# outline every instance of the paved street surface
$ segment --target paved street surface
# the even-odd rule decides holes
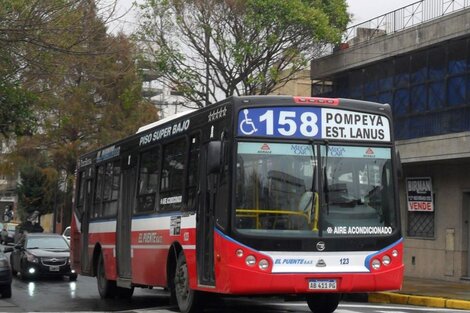
[[[179,311],[175,307],[169,305],[167,295],[161,290],[152,290],[136,288],[135,296],[130,300],[101,300],[98,295],[95,278],[79,276],[77,282],[69,282],[67,278],[55,279],[41,279],[29,282],[23,281],[17,277],[13,279],[13,295],[11,299],[0,299],[0,312],[109,312],[146,313],[150,312],[163,313],[174,313]],[[286,302],[272,298],[227,298],[213,303],[205,312],[210,313],[240,313],[280,313],[311,312],[305,302]],[[465,312],[458,310],[394,305],[345,302],[341,304],[336,313],[450,313]]]

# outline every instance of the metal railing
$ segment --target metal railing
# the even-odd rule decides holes
[[[342,44],[335,47],[331,47],[324,52],[323,56],[330,54],[337,49],[343,49],[356,44],[366,42],[378,37],[392,34],[406,29],[441,17],[469,7],[470,5],[470,0],[421,0],[401,8],[356,25],[347,28],[342,38]]]

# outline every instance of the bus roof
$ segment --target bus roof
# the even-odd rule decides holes
[[[196,109],[191,109],[184,111],[170,116],[152,123],[145,125],[141,127],[137,130],[136,134],[140,133],[157,126],[186,115],[192,112],[196,111]]]

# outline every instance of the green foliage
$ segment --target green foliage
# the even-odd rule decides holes
[[[0,133],[6,135],[17,134],[15,151],[0,160],[0,174],[5,174],[4,168],[13,173],[13,168],[20,169],[23,181],[18,190],[22,195],[20,206],[25,213],[39,209],[43,213],[54,207],[70,209],[73,177],[78,156],[90,150],[134,133],[140,125],[155,121],[157,116],[155,107],[141,98],[141,83],[135,63],[135,47],[123,34],[112,35],[107,33],[106,16],[100,9],[99,0],[13,0],[0,2]]]
[[[160,74],[161,82],[185,96],[188,101],[196,103],[200,106],[232,95],[243,94],[269,94],[286,83],[307,66],[308,62],[321,51],[325,44],[338,42],[349,20],[346,0],[188,0],[148,0],[140,7],[142,12],[141,25],[135,37],[143,48],[142,56]]]
[[[29,215],[36,211],[40,212],[40,214],[45,214],[52,211],[52,205],[51,198],[46,196],[49,191],[46,187],[51,184],[50,179],[42,169],[33,165],[26,165],[19,171],[22,178],[17,188],[18,200],[18,210],[20,219],[24,222]]]
[[[10,134],[21,135],[30,134],[33,132],[35,124],[35,119],[32,108],[37,98],[31,93],[17,86],[0,81],[0,133],[7,138]]]

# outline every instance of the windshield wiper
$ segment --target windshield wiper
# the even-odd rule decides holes
[[[326,205],[327,211],[327,215],[329,215],[329,191],[328,182],[327,171],[329,143],[328,140],[323,141],[325,142],[326,151],[325,162],[323,169],[324,181],[324,197]]]

